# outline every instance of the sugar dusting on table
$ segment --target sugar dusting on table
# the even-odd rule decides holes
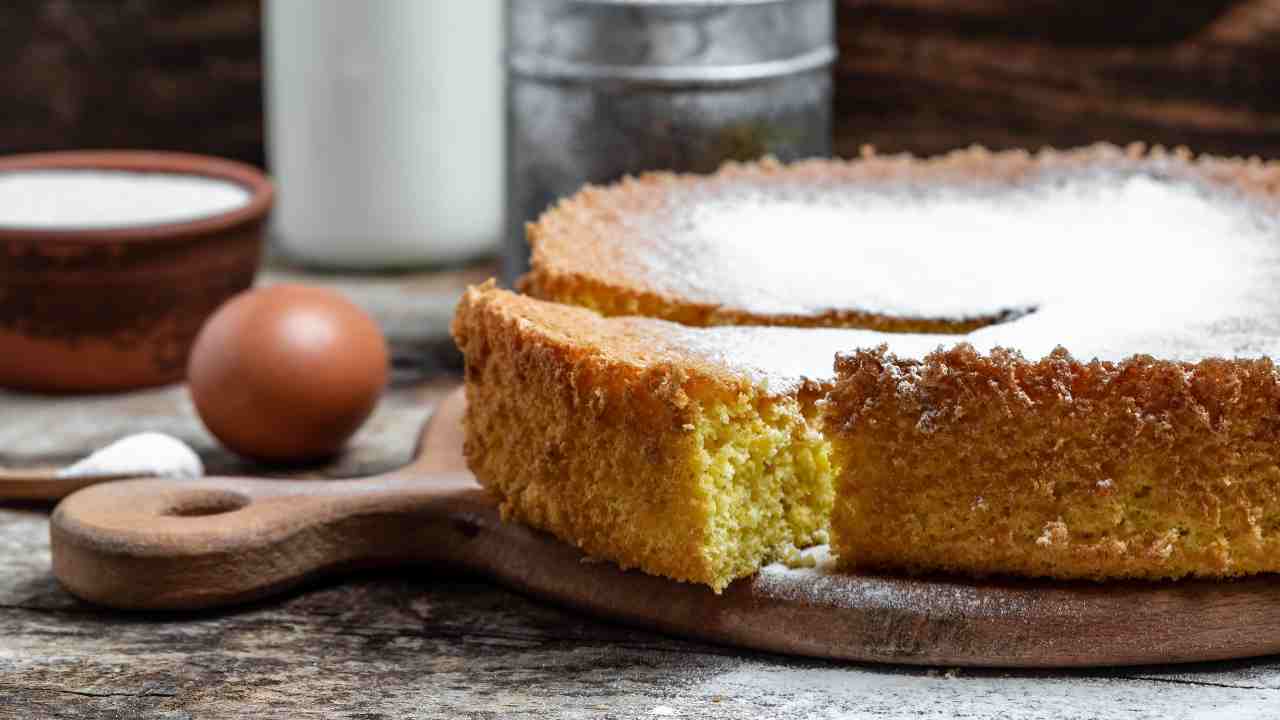
[[[248,189],[234,182],[196,175],[169,173],[66,169],[62,170],[23,170],[0,172],[0,227],[32,229],[100,229],[150,225],[193,220],[217,215],[246,205],[252,197]]]

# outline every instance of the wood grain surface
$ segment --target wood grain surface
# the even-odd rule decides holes
[[[44,513],[12,508],[0,511],[0,606],[0,718],[175,720],[267,719],[624,718],[746,719],[863,718],[1050,720],[1222,718],[1265,720],[1280,702],[1280,663],[1277,659],[1098,671],[984,671],[836,663],[727,649],[597,620],[443,570],[364,574],[336,583],[312,585],[271,602],[219,613],[120,615],[83,604],[61,591],[49,575]]]
[[[134,0],[105,2],[101,0],[42,0],[0,3],[0,95],[6,107],[0,114],[0,154],[53,149],[110,148],[168,149],[218,155],[263,164],[261,40],[258,0]]]
[[[1189,146],[1200,152],[1280,157],[1280,78],[1273,70],[1280,62],[1280,3],[1275,0],[1203,0],[1199,2],[1155,3],[1141,0],[840,0],[839,59],[836,71],[836,150],[850,156],[864,143],[889,151],[937,152],[975,142],[998,148],[1079,145],[1101,140],[1122,144],[1133,141]]]
[[[390,569],[310,584],[269,601],[227,611],[123,614],[82,603],[61,589],[50,572],[47,505],[0,504],[0,719],[34,718],[164,720],[263,718],[750,718],[896,718],[949,719],[1272,718],[1280,701],[1280,659],[1267,659],[1085,671],[994,671],[864,665],[804,659],[724,648],[601,621],[441,568]],[[0,448],[12,463],[45,464],[70,458],[112,434],[159,426],[188,439],[217,472],[263,472],[226,457],[192,428],[180,387],[74,403],[39,403],[0,391]],[[418,430],[444,382],[437,376],[396,384],[348,454],[323,467],[273,469],[295,477],[338,477],[384,471],[407,461]]]
[[[938,577],[909,578],[773,566],[716,594],[704,587],[617,569],[611,562],[592,562],[568,543],[499,518],[495,502],[465,470],[461,421],[466,402],[459,388],[440,403],[420,443],[418,457],[404,468],[373,478],[335,482],[213,477],[194,481],[134,480],[103,484],[76,493],[59,504],[51,520],[54,575],[76,596],[119,609],[172,610],[224,607],[273,595],[314,577],[364,567],[420,565],[460,567],[507,586],[586,613],[676,634],[745,648],[835,659],[934,665],[1017,667],[1076,667],[1231,659],[1280,652],[1280,580],[1266,576],[1231,582],[1130,583],[1070,583]]]

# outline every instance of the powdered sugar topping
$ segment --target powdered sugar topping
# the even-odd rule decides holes
[[[834,359],[837,354],[861,348],[873,348],[884,342],[885,334],[870,331],[846,329],[740,326],[722,326],[706,328],[687,328],[672,325],[672,332],[677,334],[681,351],[699,357],[715,366],[733,368],[743,373],[767,393],[790,394],[806,380],[822,382],[834,378]],[[900,348],[909,348],[922,356],[936,347],[944,338],[954,342],[956,336],[916,335],[899,334],[895,336]]]
[[[870,189],[866,186],[740,186],[673,206],[663,243],[639,244],[624,250],[660,290],[758,314],[812,315],[842,308],[917,319],[1011,318],[960,336],[846,330],[716,328],[689,334],[690,350],[740,366],[775,390],[801,376],[819,379],[831,376],[831,354],[885,345],[898,357],[919,358],[936,349],[967,341],[982,353],[1001,346],[1037,360],[1062,345],[1078,359],[1117,360],[1144,352],[1164,359],[1193,361],[1208,357],[1280,357],[1280,308],[1273,299],[1280,284],[1280,222],[1248,201],[1192,182],[1138,173],[1098,172],[1045,179],[1019,188]]]

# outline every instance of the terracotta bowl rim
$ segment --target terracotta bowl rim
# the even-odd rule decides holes
[[[228,159],[191,153],[145,150],[113,149],[56,151],[19,154],[0,157],[0,174],[28,170],[70,169],[75,170],[113,170],[202,176],[236,183],[250,192],[248,203],[229,210],[196,219],[104,228],[51,228],[0,226],[0,241],[19,240],[75,244],[158,242],[219,233],[236,226],[257,221],[264,217],[272,205],[275,186],[262,171],[248,164]]]

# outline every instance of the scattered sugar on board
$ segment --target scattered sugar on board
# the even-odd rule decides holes
[[[0,173],[0,227],[42,229],[102,229],[194,220],[219,214],[246,205],[250,199],[250,191],[236,183],[195,175],[89,170],[23,170]]]
[[[1005,617],[1024,617],[1032,603],[1044,601],[1036,587],[1008,588],[1002,593],[984,592],[981,582],[960,578],[949,581],[936,579],[930,582],[920,582],[912,578],[866,575],[841,571],[829,545],[823,544],[796,551],[782,561],[765,566],[750,582],[754,583],[756,593],[766,596],[781,597],[817,606],[853,609],[858,612],[888,610],[897,613],[916,614],[922,617],[950,613]]]
[[[1272,290],[1280,284],[1280,223],[1242,201],[1187,183],[1146,176],[1094,173],[1007,191],[982,193],[953,189],[908,194],[843,188],[754,195],[749,187],[672,210],[664,243],[677,245],[671,253],[657,253],[643,244],[624,250],[664,289],[753,312],[804,315],[836,308],[853,308],[895,316],[937,318],[991,317],[1011,313],[1013,318],[961,336],[779,328],[763,335],[758,328],[720,328],[689,337],[692,351],[727,358],[772,389],[782,390],[802,377],[821,379],[831,375],[829,348],[847,351],[887,344],[894,355],[918,358],[938,348],[969,341],[979,352],[1005,346],[1036,360],[1061,345],[1080,360],[1117,360],[1141,353],[1188,362],[1208,357],[1280,356],[1280,313]],[[713,268],[703,276],[688,268]]]
[[[838,572],[836,558],[826,544],[798,550],[783,561],[764,566],[754,580],[758,588],[769,594],[787,597],[808,602],[827,604],[832,603],[847,607],[873,605],[888,606],[897,604],[902,598],[889,585],[863,582],[857,576]]]

